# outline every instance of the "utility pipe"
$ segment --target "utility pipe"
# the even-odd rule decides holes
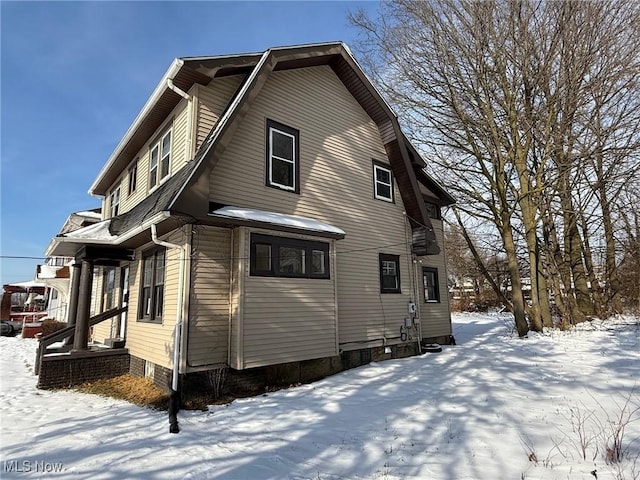
[[[151,237],[153,242],[158,245],[171,249],[180,249],[179,260],[179,279],[177,305],[177,313],[175,329],[174,342],[173,374],[169,410],[170,433],[179,433],[179,427],[177,419],[177,414],[179,410],[180,402],[178,388],[181,337],[183,317],[183,292],[185,261],[185,253],[184,248],[180,245],[164,241],[158,239],[156,224],[151,224]]]

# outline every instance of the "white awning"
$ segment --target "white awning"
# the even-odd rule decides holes
[[[336,235],[346,235],[345,231],[337,227],[311,218],[299,216],[239,207],[227,206],[213,211],[210,215],[240,220],[251,221],[277,226],[293,228],[314,232],[330,233]]]

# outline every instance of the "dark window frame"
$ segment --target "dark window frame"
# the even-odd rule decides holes
[[[140,283],[138,317],[138,322],[155,323],[162,323],[162,319],[164,306],[164,293],[166,282],[166,272],[167,256],[165,247],[157,247],[143,252],[140,264]],[[148,285],[145,284],[146,276],[147,272],[145,266],[147,259],[151,259],[151,278]],[[163,256],[162,267],[162,283],[158,282],[158,257]],[[146,307],[147,299],[150,299],[150,307],[148,313]],[[158,299],[158,289],[161,285],[161,297],[163,298]],[[145,290],[149,289],[148,294]]]
[[[255,233],[251,233],[250,240],[250,275],[258,277],[300,278],[321,279],[330,279],[330,243],[326,242],[300,239],[268,235]],[[280,247],[296,248],[304,250],[304,273],[281,272],[280,251]],[[268,245],[270,248],[270,255],[269,270],[265,269],[259,270],[257,266],[257,256],[256,245]],[[313,273],[313,260],[314,252],[323,252],[323,273]]]
[[[400,263],[400,256],[391,254],[379,253],[379,270],[380,292],[381,294],[392,293],[401,293],[401,286]],[[392,262],[395,264],[396,280],[397,285],[393,288],[387,287],[384,286],[384,268],[386,262]]]
[[[436,204],[431,202],[425,201],[425,205],[427,212],[429,218],[434,219],[440,220],[442,219],[441,214],[441,210],[440,206]]]
[[[374,198],[388,203],[395,203],[394,175],[390,165],[383,163],[373,159],[372,162],[373,188]],[[380,169],[389,172],[390,182],[388,185],[386,183],[382,182],[377,179],[377,170]],[[379,194],[378,190],[378,186],[379,182],[382,185],[388,186],[390,190],[390,197]]]
[[[265,185],[272,188],[298,194],[300,193],[300,132],[296,129],[270,119],[266,119],[265,160]],[[272,131],[279,132],[294,138],[293,161],[293,177],[292,179],[294,184],[290,187],[273,181],[272,178],[273,175],[272,162],[273,157],[271,148],[272,138]],[[285,159],[276,159],[280,161],[289,161]]]
[[[438,269],[434,267],[423,267],[422,271],[423,281],[423,287],[424,303],[440,303],[441,301],[439,283],[438,273]],[[433,289],[435,298],[433,299],[428,299],[427,290],[426,277],[426,273],[432,274],[434,281],[434,285],[429,287]]]

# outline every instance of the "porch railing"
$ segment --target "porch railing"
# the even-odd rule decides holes
[[[34,373],[38,376],[40,369],[42,359],[46,352],[47,347],[55,343],[70,337],[75,334],[75,325],[71,325],[48,335],[40,339],[35,362]],[[89,318],[89,327],[95,326],[95,325],[127,311],[127,306],[115,308]]]

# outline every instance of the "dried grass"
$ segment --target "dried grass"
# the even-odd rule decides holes
[[[144,377],[135,377],[129,374],[126,374],[115,378],[99,380],[77,386],[75,389],[81,392],[100,395],[124,400],[137,405],[158,409],[166,410],[168,407],[168,394],[153,383],[151,379]]]

